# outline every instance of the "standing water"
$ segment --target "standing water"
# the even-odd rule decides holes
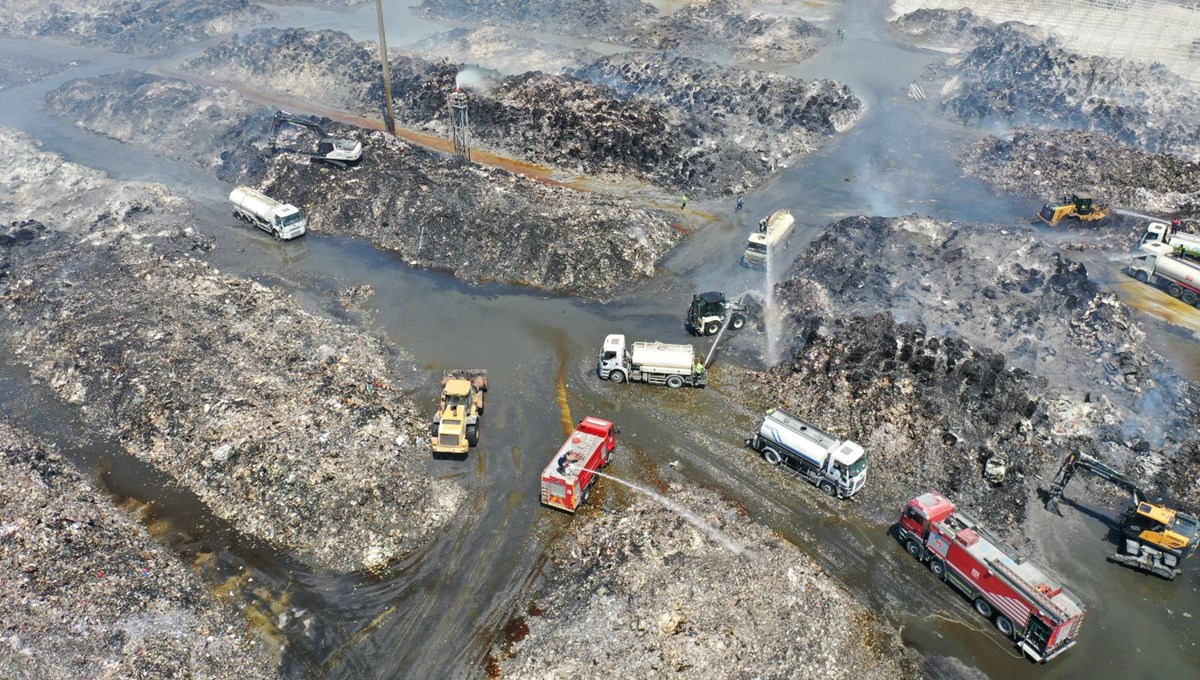
[[[750,549],[740,545],[727,535],[701,518],[689,509],[667,497],[652,490],[622,479],[617,478],[599,471],[594,471],[597,475],[617,482],[642,493],[682,517],[694,526],[699,529],[712,540],[734,554],[754,559],[758,556]]]

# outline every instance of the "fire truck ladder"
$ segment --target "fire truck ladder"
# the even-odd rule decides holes
[[[1081,468],[1126,490],[1132,494],[1135,507],[1145,499],[1146,495],[1133,480],[1102,462],[1083,453],[1073,452],[1065,459],[1052,482],[1050,494],[1045,503],[1045,507],[1061,516],[1057,500],[1063,497],[1063,492],[1079,468]]]

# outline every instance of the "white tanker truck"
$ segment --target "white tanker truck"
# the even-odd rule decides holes
[[[632,351],[627,353],[625,335],[613,334],[605,338],[597,369],[599,377],[618,383],[630,381],[643,382],[677,388],[685,386],[704,387],[707,383],[707,375],[702,362],[698,360],[691,345],[670,344],[659,342],[633,342]]]
[[[1133,256],[1126,272],[1141,282],[1152,284],[1189,305],[1195,305],[1200,309],[1200,263],[1176,254],[1174,246],[1165,243],[1154,241],[1141,244],[1140,249],[1141,253]]]
[[[307,221],[305,213],[297,207],[275,200],[256,190],[246,187],[236,187],[230,194],[229,199],[234,205],[233,212],[234,216],[253,225],[266,232],[283,240],[290,240],[305,234]]]
[[[1163,222],[1153,221],[1148,224],[1141,243],[1156,242],[1163,242],[1194,258],[1200,258],[1200,235],[1177,230],[1169,224]]]

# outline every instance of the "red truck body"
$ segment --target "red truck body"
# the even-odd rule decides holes
[[[583,419],[544,469],[541,479],[541,503],[573,513],[586,500],[592,486],[597,478],[596,472],[608,464],[616,445],[616,429],[611,422],[589,416]]]
[[[964,513],[957,511],[952,503],[937,491],[930,491],[910,501],[899,521],[898,534],[910,554],[928,563],[934,574],[952,584],[972,599],[978,613],[993,619],[1001,633],[1015,640],[1018,647],[1035,661],[1044,663],[1074,645],[1085,611],[1081,602],[1041,569],[1027,562],[1014,551]]]

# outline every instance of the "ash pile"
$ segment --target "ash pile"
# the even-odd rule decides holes
[[[248,0],[155,0],[151,2],[96,2],[84,0],[58,0],[54,2],[9,2],[0,15],[0,36],[13,37],[43,36],[57,38],[84,45],[97,45],[109,50],[124,53],[155,53],[177,45],[193,43],[235,31],[242,27],[264,22],[275,17],[274,13]]]
[[[73,679],[83,677],[275,677],[279,661],[264,643],[249,636],[243,615],[236,608],[211,596],[197,575],[156,544],[146,529],[116,508],[55,451],[32,440],[6,420],[0,418],[0,516],[0,561],[6,577],[0,583],[0,617],[5,621],[5,644],[0,655],[0,674],[9,678]]]
[[[354,169],[342,170],[316,164],[289,150],[311,148],[315,141],[310,132],[282,133],[274,156],[270,148],[271,111],[250,103],[238,93],[172,78],[127,72],[69,82],[43,99],[46,110],[102,134],[208,169],[223,179],[258,184],[270,195],[302,207],[310,214],[309,229],[317,233],[363,237],[397,253],[414,266],[446,270],[467,281],[499,281],[606,299],[654,274],[656,265],[684,236],[665,214],[640,207],[630,200],[571,190],[494,168],[463,165],[443,154],[401,144],[385,134],[323,121],[331,135],[363,142],[363,159]],[[145,112],[145,125],[131,125],[134,112]]]
[[[1032,28],[1010,21],[995,28],[968,53],[950,58],[927,79],[941,82],[940,104],[947,113],[969,124],[984,125],[993,123],[1081,129],[1109,134],[1121,142],[1154,153],[1173,153],[1190,159],[1200,154],[1200,104],[1190,84],[1159,65],[1148,66],[1121,59],[1076,54],[1058,46],[1053,38],[1044,39]],[[940,91],[935,85],[926,91]]]
[[[665,214],[639,207],[631,201],[554,186],[496,168],[460,165],[454,158],[402,144],[378,131],[364,136],[363,162],[353,171],[341,172],[285,156],[271,158],[262,185],[268,194],[302,201],[309,211],[309,225],[314,231],[358,235],[394,252],[416,266],[447,270],[467,281],[492,280],[607,300],[655,273],[655,266],[684,236]],[[352,134],[348,128],[333,125],[336,135]]]
[[[965,172],[981,179],[998,190],[1045,199],[1084,190],[1113,204],[1136,210],[1200,217],[1200,165],[1171,154],[1154,153],[1131,147],[1104,133],[1076,130],[1018,128],[1003,137],[990,136],[960,151],[958,157]]]
[[[781,63],[803,61],[830,40],[828,32],[799,17],[772,13],[770,7],[751,7],[733,0],[718,0],[681,7],[661,17],[655,5],[639,0],[556,0],[552,2],[521,0],[494,2],[483,0],[423,0],[413,8],[418,15],[434,19],[512,27],[524,31],[549,32],[592,39],[644,49],[669,50],[686,55],[710,58],[716,53],[735,61]]]
[[[599,514],[584,523],[576,522],[531,595],[532,602],[507,624],[489,655],[489,671],[511,678],[539,678],[564,673],[581,677],[671,677],[738,678],[759,675],[763,669],[801,669],[805,678],[883,678],[920,676],[919,670],[895,632],[796,547],[746,519],[713,492],[676,485],[669,489],[670,500],[690,508],[704,508],[699,519],[751,552],[739,556],[714,542],[684,518],[639,495],[622,499],[620,512]],[[583,630],[603,631],[604,635],[580,635]]]
[[[506,77],[495,74],[471,91],[471,135],[483,147],[577,173],[626,176],[695,193],[724,193],[760,183],[788,157],[810,152],[823,139],[853,125],[861,113],[862,104],[845,86],[827,81],[808,83],[793,78],[714,66],[695,59],[610,58],[573,72],[579,77],[532,72]],[[243,39],[216,46],[183,65],[190,71],[227,82],[271,83],[277,92],[337,106],[365,115],[377,115],[379,93],[377,54],[343,33],[296,30],[260,30]],[[391,65],[397,120],[402,125],[448,138],[447,98],[454,90],[463,66],[397,53]]]
[[[762,408],[779,405],[861,443],[874,455],[872,479],[861,495],[883,519],[918,489],[929,486],[951,494],[1003,532],[1025,518],[1025,504],[1038,488],[1037,476],[1050,473],[1069,451],[1082,449],[1137,472],[1168,492],[1180,493],[1178,478],[1166,473],[1173,466],[1195,465],[1193,424],[1199,415],[1194,386],[1178,377],[1147,345],[1126,308],[1088,279],[1086,269],[1038,242],[1032,229],[1014,231],[955,225],[917,218],[854,218],[835,223],[798,258],[777,289],[791,339],[790,357],[769,372],[751,375],[746,398]],[[1151,417],[1145,405],[1156,404]]]
[[[904,15],[891,22],[890,27],[897,32],[912,41],[941,48],[949,47],[958,49],[971,48],[987,38],[995,29],[996,23],[978,16],[965,7],[955,10],[922,8]]]
[[[763,175],[786,163],[790,158],[802,156],[816,149],[824,139],[852,127],[862,115],[864,105],[845,85],[827,80],[805,81],[777,74],[718,66],[697,59],[643,54],[623,54],[602,58],[572,74],[611,87],[623,96],[644,99],[691,115],[681,124],[693,147],[685,151],[685,164],[678,171],[687,185],[718,189],[729,186],[745,188],[757,184]]]
[[[124,143],[148,149],[164,157],[193,164],[212,172],[224,181],[241,182],[265,173],[265,155],[270,145],[270,111],[249,101],[238,93],[199,85],[183,80],[134,71],[121,71],[90,78],[73,80],[43,96],[42,109],[52,115],[72,121],[78,126]]]
[[[21,187],[33,197],[0,207],[0,221],[13,221],[0,238],[0,298],[9,327],[2,340],[15,359],[104,433],[117,437],[127,451],[178,481],[241,532],[295,553],[303,562],[327,571],[347,571],[386,564],[424,543],[450,516],[463,494],[454,483],[439,481],[437,495],[424,467],[425,418],[401,392],[407,388],[397,369],[412,363],[387,351],[378,339],[304,311],[295,300],[248,280],[224,275],[192,256],[212,242],[185,226],[186,204],[158,199],[163,189],[119,182],[36,149],[28,139],[6,131],[2,145],[7,173],[0,181],[7,191]],[[62,206],[86,204],[65,214]]]

